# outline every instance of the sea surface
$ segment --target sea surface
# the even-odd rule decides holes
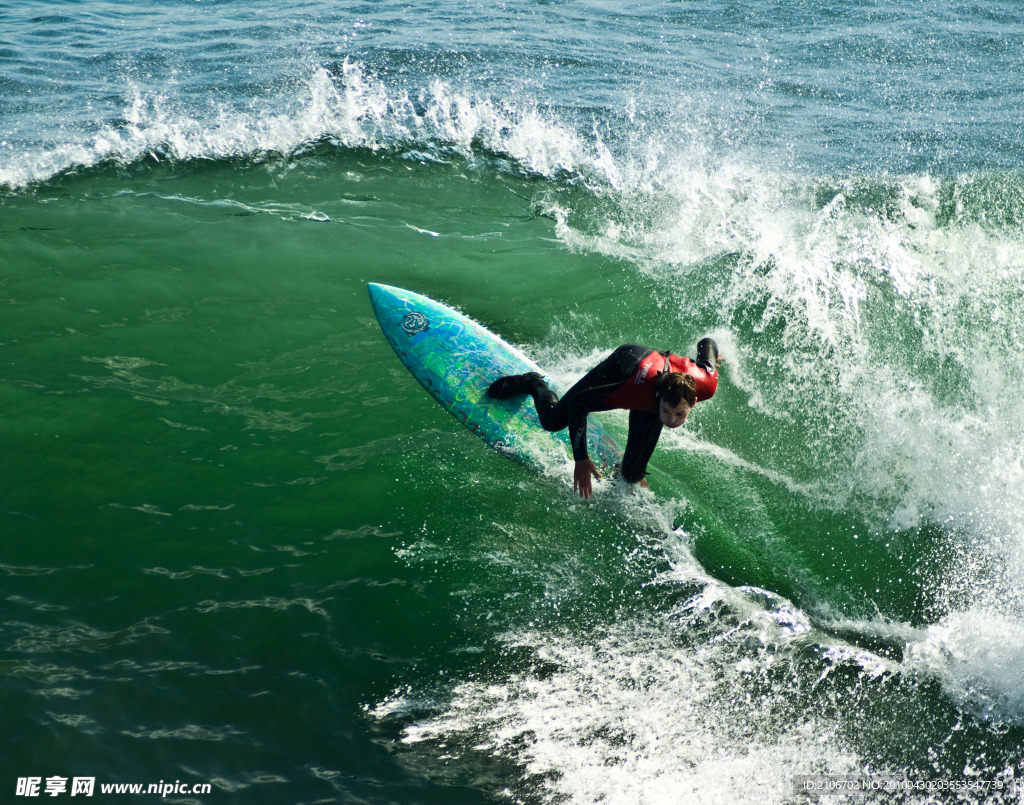
[[[0,4],[0,741],[0,802],[78,801],[228,804],[579,805],[1021,802],[1024,748],[1024,6],[1014,0],[488,0],[162,0],[12,0]],[[658,446],[651,489],[632,495],[606,482],[589,502],[573,498],[569,461],[538,474],[502,458],[448,416],[405,371],[382,336],[368,302],[367,282],[398,285],[454,306],[523,349],[565,385],[625,341],[690,353],[709,334],[725,355],[717,394]],[[103,793],[101,785],[161,784],[160,794]],[[820,787],[838,780],[875,786],[864,797]],[[627,420],[613,411],[601,420],[620,439]]]

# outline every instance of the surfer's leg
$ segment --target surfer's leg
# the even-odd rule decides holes
[[[539,386],[532,392],[542,426],[548,431],[558,431],[568,426],[570,417],[570,406],[584,412],[608,409],[603,400],[631,376],[639,362],[649,351],[646,347],[631,344],[619,347],[572,386],[560,400],[546,385]]]
[[[568,411],[567,404],[561,404],[566,398],[571,399],[568,394],[560,401],[558,395],[542,382],[532,388],[532,395],[541,425],[547,431],[556,432],[568,427]]]
[[[631,484],[641,481],[646,474],[647,465],[656,446],[663,426],[658,411],[629,411],[629,428],[626,446],[622,461],[621,472],[624,479]]]
[[[500,400],[528,394],[532,396],[542,425],[547,431],[558,431],[564,429],[568,422],[564,407],[558,408],[559,397],[547,385],[540,373],[532,372],[524,374],[501,377],[492,383],[487,392],[490,397]]]
[[[638,345],[623,345],[617,349],[582,378],[560,399],[547,385],[539,374],[531,373],[500,378],[489,387],[488,394],[495,399],[506,399],[522,394],[529,394],[533,397],[540,422],[545,430],[555,432],[568,427],[570,406],[574,406],[583,411],[607,410],[603,403],[604,398],[630,377],[641,359],[650,351],[646,348]]]

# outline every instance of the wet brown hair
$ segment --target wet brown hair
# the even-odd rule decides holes
[[[684,401],[692,408],[696,402],[696,384],[694,378],[688,374],[676,372],[661,374],[656,384],[654,391],[656,399],[664,402],[674,408]]]

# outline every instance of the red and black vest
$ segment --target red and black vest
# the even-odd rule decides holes
[[[657,401],[654,395],[654,387],[659,377],[666,372],[676,372],[688,374],[695,380],[698,402],[708,399],[716,392],[718,376],[717,369],[709,372],[698,365],[689,358],[656,351],[652,351],[641,360],[637,368],[628,380],[613,391],[605,399],[605,403],[614,408],[649,411],[657,408]]]

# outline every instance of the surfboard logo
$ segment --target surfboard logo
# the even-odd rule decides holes
[[[418,312],[409,312],[404,316],[400,322],[400,327],[407,335],[411,336],[429,329],[429,322],[425,316]]]

